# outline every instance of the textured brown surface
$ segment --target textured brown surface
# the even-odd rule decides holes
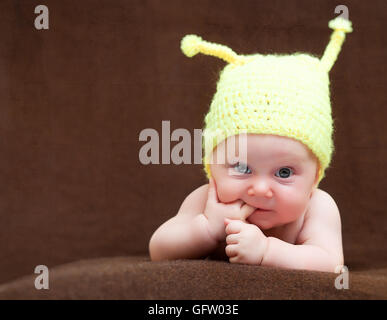
[[[182,54],[178,45],[186,33],[196,33],[211,41],[226,44],[239,53],[287,53],[302,51],[321,56],[332,32],[327,25],[334,15],[335,1],[185,1],[171,0],[163,2],[154,0],[47,1],[50,12],[50,30],[38,31],[33,26],[35,1],[3,0],[0,5],[0,283],[6,283],[33,272],[36,265],[44,264],[50,267],[85,259],[146,254],[148,241],[152,233],[161,223],[175,214],[184,198],[195,188],[206,182],[201,165],[162,165],[144,166],[139,162],[138,152],[143,143],[138,140],[140,131],[151,127],[161,132],[161,120],[171,120],[171,129],[186,128],[193,134],[193,128],[202,128],[203,119],[215,90],[218,73],[225,64],[220,60],[200,55],[191,60]],[[385,205],[387,167],[386,92],[386,1],[352,1],[347,5],[354,30],[347,38],[339,57],[330,74],[336,150],[332,164],[320,186],[334,197],[342,213],[344,249],[347,264],[352,271],[361,273],[359,284],[369,296],[387,272],[387,217]],[[228,270],[245,270],[255,278],[255,268],[216,264],[206,267],[207,261],[195,262],[192,266],[186,261],[177,264],[181,270],[199,270],[213,267]],[[144,264],[150,270],[157,270],[162,277],[177,263]],[[133,275],[141,274],[141,264],[130,265]],[[138,295],[150,297],[151,288],[147,289]],[[76,264],[68,267],[68,272],[77,272]],[[263,269],[262,273],[269,279],[271,271]],[[132,279],[139,287],[140,280]],[[301,276],[309,273],[293,273]]]
[[[50,290],[35,290],[34,285],[35,274],[0,286],[0,299],[155,299],[239,299],[386,299],[387,280],[385,276],[387,269],[362,272],[350,271],[349,276],[349,289],[337,290],[334,285],[337,274],[329,273],[278,269],[258,266],[234,265],[224,261],[192,260],[184,260],[157,262],[150,262],[148,257],[140,256],[135,257],[120,257],[84,260],[59,266],[50,270]]]

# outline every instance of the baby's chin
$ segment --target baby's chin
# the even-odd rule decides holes
[[[262,217],[256,217],[255,214],[251,214],[246,220],[247,222],[255,225],[262,230],[267,230],[272,228],[275,227],[274,221],[271,221],[267,219],[262,219]]]
[[[269,212],[265,213],[253,213],[245,220],[248,222],[255,225],[262,230],[267,230],[285,225],[286,224],[292,222],[292,221],[287,222],[279,221],[276,219],[275,214],[274,212]]]

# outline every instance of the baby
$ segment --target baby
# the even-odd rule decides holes
[[[238,55],[228,47],[207,42],[194,35],[185,36],[182,41],[182,50],[189,58],[199,52],[221,58],[229,63],[222,71],[217,86],[217,90],[205,119],[204,142],[204,166],[209,182],[193,191],[183,202],[176,216],[162,224],[153,234],[149,244],[150,258],[155,261],[169,259],[202,258],[223,253],[231,262],[285,268],[334,272],[344,264],[342,244],[340,214],[336,203],[329,194],[317,187],[330,163],[333,147],[332,137],[333,125],[329,95],[329,72],[339,54],[346,32],[352,32],[351,21],[339,17],[329,22],[329,27],[335,30],[321,60],[307,54],[298,53],[288,56],[282,55]]]

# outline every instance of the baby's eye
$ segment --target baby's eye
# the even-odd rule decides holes
[[[292,173],[293,175],[293,170],[287,167],[284,167],[280,169],[275,173],[275,176],[282,178],[289,178]]]
[[[238,162],[238,163],[233,166],[233,167],[238,173],[242,174],[246,174],[251,173],[251,171],[246,164]]]

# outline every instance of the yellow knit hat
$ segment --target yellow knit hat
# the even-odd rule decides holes
[[[328,26],[334,30],[330,40],[321,59],[305,53],[297,52],[291,55],[270,54],[266,55],[257,54],[247,55],[239,55],[229,48],[223,45],[208,42],[195,35],[186,35],[181,42],[181,49],[186,56],[192,57],[198,53],[215,56],[224,60],[228,63],[221,72],[216,91],[208,113],[205,117],[205,127],[203,132],[204,146],[204,169],[209,179],[211,175],[210,168],[210,154],[217,145],[228,137],[242,133],[271,134],[293,138],[301,142],[309,148],[319,161],[319,183],[324,176],[325,169],[329,166],[334,147],[332,138],[333,126],[331,111],[328,73],[332,67],[340,51],[345,38],[345,33],[352,32],[352,23],[346,19],[338,17],[329,22]]]

